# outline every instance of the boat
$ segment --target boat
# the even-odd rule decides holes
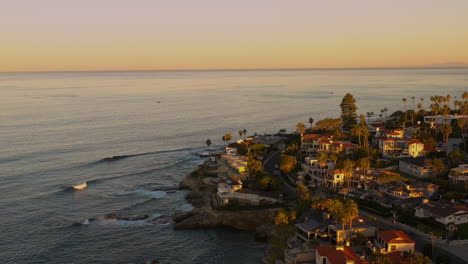
[[[77,185],[73,185],[73,187],[72,185],[73,189],[77,190],[81,190],[86,188],[87,187],[87,183],[85,182]]]

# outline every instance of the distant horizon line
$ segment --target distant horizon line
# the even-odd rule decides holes
[[[0,73],[58,73],[91,72],[155,72],[162,71],[160,72],[195,71],[261,71],[290,71],[313,70],[379,70],[402,69],[467,69],[468,65],[461,66],[414,66],[392,67],[327,67],[305,68],[236,68],[214,69],[149,69],[107,70],[69,70],[33,71],[0,71]]]

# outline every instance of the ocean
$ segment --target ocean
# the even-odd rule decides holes
[[[411,97],[416,97],[415,106],[424,96],[423,105],[428,108],[429,96],[437,94],[459,96],[468,89],[468,68],[455,69],[290,70],[226,71],[159,71],[101,72],[0,73],[0,263],[133,263],[157,259],[164,263],[260,263],[265,244],[254,241],[252,234],[227,228],[192,230],[174,230],[172,224],[154,224],[143,221],[107,220],[98,218],[108,214],[146,214],[152,217],[190,210],[191,206],[184,199],[185,191],[167,192],[174,187],[203,160],[192,154],[208,149],[204,142],[209,138],[213,142],[212,149],[223,147],[221,136],[229,132],[238,140],[237,130],[245,129],[251,134],[273,133],[283,128],[292,132],[299,121],[308,125],[309,116],[317,121],[323,117],[339,117],[339,104],[345,93],[350,92],[355,96],[359,113],[374,112],[378,114],[385,106],[390,112],[403,108],[402,98],[406,96],[408,110],[414,107]],[[87,181],[89,187],[80,191],[73,190],[70,186]],[[87,225],[78,224],[85,219],[94,219]]]

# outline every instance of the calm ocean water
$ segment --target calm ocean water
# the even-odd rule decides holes
[[[468,69],[392,69],[388,70],[333,70],[126,72],[26,73],[0,73],[0,263],[132,263],[145,260],[158,259],[164,263],[259,263],[263,253],[263,244],[255,242],[251,234],[227,229],[193,230],[174,231],[172,225],[153,224],[137,221],[95,220],[87,226],[76,224],[82,220],[112,213],[131,214],[165,215],[192,208],[184,201],[184,191],[169,193],[159,189],[174,186],[201,161],[191,153],[207,149],[204,143],[208,137],[217,145],[222,146],[221,136],[226,133],[236,134],[239,129],[247,129],[249,134],[275,132],[282,128],[292,131],[296,122],[339,115],[338,105],[346,91],[355,94],[360,112],[375,111],[387,107],[391,111],[402,107],[401,97],[408,98],[408,108],[412,107],[411,96],[425,97],[424,104],[428,105],[430,95],[437,94],[457,96],[468,89]],[[84,181],[90,184],[84,191],[72,191],[70,186]],[[124,156],[120,159],[105,161],[105,157]]]

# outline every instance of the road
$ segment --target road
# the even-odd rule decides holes
[[[459,247],[443,244],[437,244],[435,248],[435,256],[444,255],[451,255],[451,264],[464,264],[468,263],[468,247]],[[393,224],[391,220],[372,214],[362,210],[359,210],[360,215],[369,217],[377,219],[380,227],[387,230],[393,229],[396,230],[401,230],[401,227]],[[409,230],[404,230],[416,243],[416,249],[421,252],[425,244],[432,244],[431,239],[412,232]]]
[[[265,171],[269,173],[271,175],[282,180],[283,184],[282,189],[283,194],[288,196],[286,197],[291,198],[296,198],[296,195],[295,188],[289,185],[286,180],[285,181],[281,172],[278,176],[274,175],[275,168],[275,164],[279,166],[281,151],[279,150],[269,155],[263,163]]]

